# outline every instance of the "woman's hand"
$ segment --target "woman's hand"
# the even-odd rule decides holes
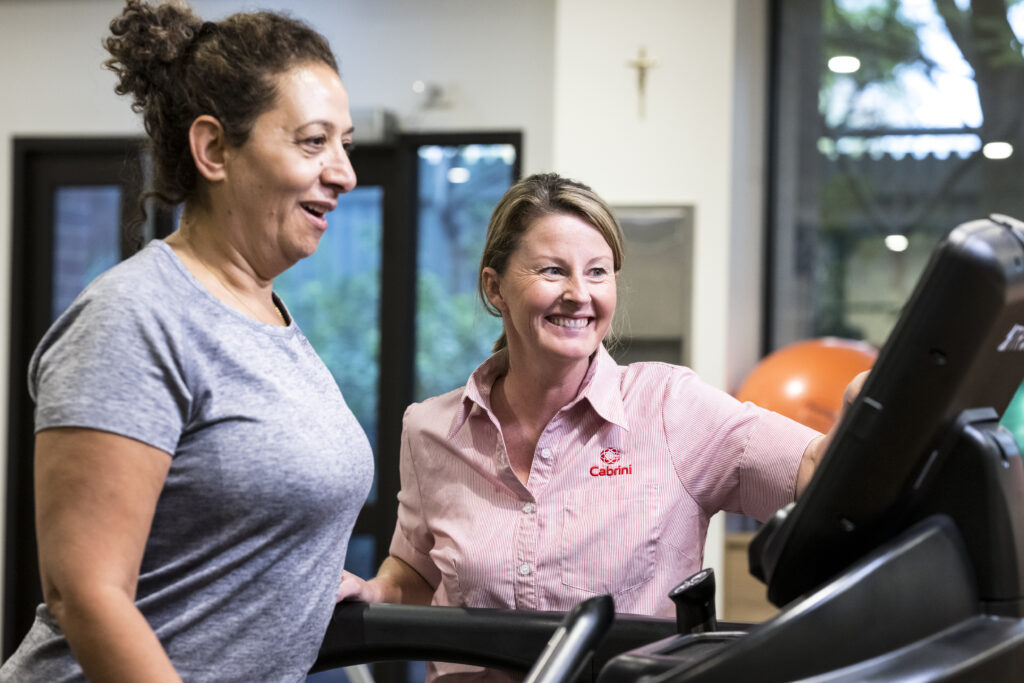
[[[340,602],[345,600],[360,601],[369,603],[382,602],[382,598],[380,586],[376,584],[376,579],[366,580],[346,570],[343,574],[341,583],[335,601]]]
[[[799,466],[796,485],[796,497],[799,498],[810,482],[817,467],[834,437],[836,429],[862,388],[864,383],[870,371],[863,371],[853,378],[844,391],[842,407],[839,415],[827,434],[816,437],[807,445]]]
[[[388,556],[382,564],[375,578],[368,580],[364,580],[348,571],[344,571],[337,595],[337,601],[348,600],[364,601],[370,603],[380,602],[422,605],[430,605],[434,590],[429,584],[414,568],[404,561],[393,556]]]
[[[860,392],[868,376],[870,371],[866,370],[861,372],[853,378],[844,391],[843,404],[840,415],[836,422],[836,426]]]

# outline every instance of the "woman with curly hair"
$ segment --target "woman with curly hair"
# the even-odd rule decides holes
[[[236,14],[216,23],[203,21],[180,3],[151,4],[129,0],[104,42],[121,94],[130,94],[149,134],[157,199],[184,206],[179,228],[94,280],[45,335],[30,362],[29,383],[36,404],[35,481],[37,530],[44,599],[30,633],[0,671],[3,681],[226,681],[299,681],[312,665],[330,617],[354,520],[370,488],[373,466],[370,446],[334,381],[273,290],[274,277],[316,250],[328,213],[357,182],[348,155],[353,131],[347,95],[327,40],[299,20],[268,12]]]

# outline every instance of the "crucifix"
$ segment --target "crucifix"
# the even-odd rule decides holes
[[[647,71],[659,65],[657,59],[647,57],[646,49],[641,46],[638,57],[627,62],[627,66],[637,70],[638,108],[638,115],[641,119],[645,118],[645,99]]]

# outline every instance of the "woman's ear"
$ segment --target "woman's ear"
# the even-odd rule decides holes
[[[223,180],[225,176],[225,159],[226,143],[224,131],[221,124],[215,117],[208,115],[203,115],[196,118],[192,123],[189,129],[189,141],[191,153],[198,172],[208,181],[213,182]]]
[[[485,267],[482,271],[482,275],[484,290],[488,300],[497,310],[503,314],[506,313],[506,305],[500,291],[500,277],[495,269],[491,267]]]

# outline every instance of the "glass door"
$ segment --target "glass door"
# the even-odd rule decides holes
[[[416,208],[417,241],[416,286],[416,332],[414,400],[419,401],[463,386],[474,369],[490,355],[492,347],[502,331],[501,321],[485,310],[478,294],[478,271],[489,219],[498,201],[519,176],[519,136],[506,134],[480,135],[449,134],[409,138],[415,154],[417,185]]]
[[[10,366],[4,590],[4,658],[12,652],[32,623],[36,606],[41,600],[34,529],[32,482],[32,406],[27,390],[27,366],[32,351],[49,325],[93,277],[134,251],[122,228],[136,216],[142,176],[138,141],[131,138],[77,140],[19,139],[14,141],[15,179],[12,253]]]

